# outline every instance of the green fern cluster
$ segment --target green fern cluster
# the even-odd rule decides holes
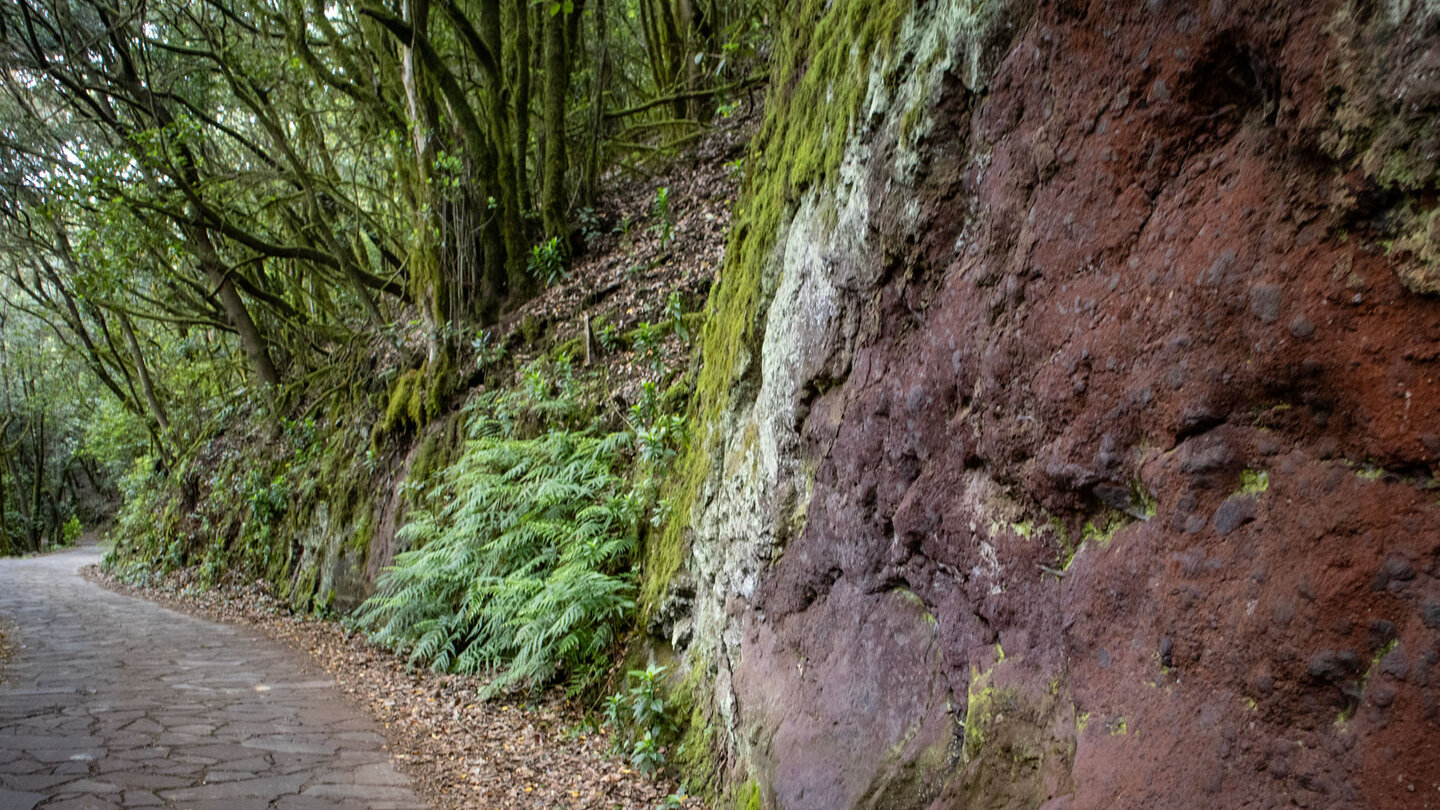
[[[577,690],[604,672],[607,654],[634,606],[633,557],[643,499],[632,492],[624,473],[636,439],[629,431],[603,434],[567,427],[565,396],[552,397],[538,381],[525,392],[482,399],[471,412],[470,439],[461,458],[444,472],[425,509],[417,510],[397,536],[409,546],[382,575],[377,593],[363,604],[354,618],[377,642],[408,653],[412,664],[428,664],[433,670],[490,674],[489,695],[522,686],[540,686],[565,674]],[[550,430],[530,438],[520,437],[521,427],[538,422],[549,424]]]

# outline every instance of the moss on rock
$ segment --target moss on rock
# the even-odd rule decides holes
[[[689,422],[697,427],[696,438],[682,461],[667,494],[674,507],[672,520],[646,543],[641,596],[642,610],[651,612],[682,565],[693,506],[720,449],[719,422],[746,378],[763,336],[762,312],[769,294],[763,270],[775,250],[783,225],[803,192],[826,181],[837,170],[868,93],[872,59],[889,54],[912,0],[803,0],[784,16],[778,37],[765,121],[752,143],[747,164],[752,167],[733,223],[720,281],[711,291],[700,341],[702,360]]]

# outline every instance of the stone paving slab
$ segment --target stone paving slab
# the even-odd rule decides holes
[[[426,807],[382,747],[384,739],[372,723],[341,697],[332,682],[292,650],[240,628],[209,622],[100,588],[78,576],[79,569],[100,559],[94,548],[20,560],[0,560],[0,615],[13,630],[15,651],[0,680],[0,810],[44,810],[151,808],[259,810],[352,808],[374,810],[422,810]]]

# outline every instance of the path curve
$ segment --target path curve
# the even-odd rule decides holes
[[[302,810],[328,808],[419,810],[426,807],[391,761],[374,723],[341,697],[333,681],[295,651],[240,627],[213,623],[103,589],[78,575],[82,567],[99,561],[100,553],[93,548],[24,559],[0,560],[0,621],[5,621],[15,655],[0,665],[0,810],[95,808],[186,808],[190,810]]]

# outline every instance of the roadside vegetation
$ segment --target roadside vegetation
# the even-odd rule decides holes
[[[487,698],[559,691],[599,714],[606,695],[622,696],[630,710],[609,717],[621,753],[645,773],[665,768],[677,732],[664,707],[662,670],[621,664],[639,635],[640,560],[671,512],[665,481],[692,438],[687,416],[698,365],[692,360],[755,123],[778,4],[764,0],[462,0],[324,4],[285,0],[203,0],[199,3],[19,0],[0,9],[0,555],[26,553],[73,542],[82,530],[108,529],[107,575],[142,588],[184,577],[200,588],[265,585],[265,594],[294,611],[336,617],[417,668],[470,675]]]

